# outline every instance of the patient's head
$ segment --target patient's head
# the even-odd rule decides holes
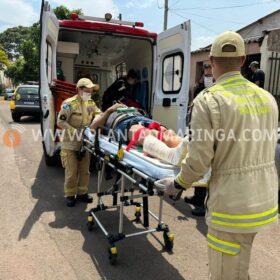
[[[127,77],[127,83],[130,85],[134,85],[136,84],[138,80],[138,76],[135,70],[134,69],[130,69],[128,72]]]

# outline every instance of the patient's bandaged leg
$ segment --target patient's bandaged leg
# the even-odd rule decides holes
[[[185,158],[186,154],[187,154],[188,148],[187,138],[184,138],[182,142],[177,147],[173,148],[168,147],[167,145],[150,134],[149,136],[146,136],[144,140],[143,147],[144,152],[152,156],[165,161],[173,165],[179,166],[181,165],[181,161]]]

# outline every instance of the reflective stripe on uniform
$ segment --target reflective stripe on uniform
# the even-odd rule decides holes
[[[192,183],[187,183],[183,180],[181,171],[176,177],[175,180],[178,184],[187,189],[188,187],[189,189],[192,185]]]
[[[219,213],[217,212],[213,212],[211,216],[211,221],[212,223],[226,226],[235,227],[253,227],[267,224],[274,221],[278,218],[278,206],[277,206],[272,209],[261,213],[245,215],[231,215]]]
[[[215,250],[225,253],[229,254],[234,255],[238,254],[240,251],[240,245],[237,243],[228,242],[218,239],[213,236],[209,234],[207,234],[207,236],[208,246]]]
[[[260,115],[267,114],[271,113],[271,107],[265,104],[269,103],[268,102],[263,95],[263,90],[256,85],[250,82],[245,79],[240,74],[236,77],[227,79],[207,89],[210,92],[214,94],[219,91],[224,97],[232,97],[234,102],[237,106],[239,110],[240,115]],[[240,98],[245,98],[241,101]],[[234,88],[234,93],[232,92]]]
[[[208,91],[212,92],[228,90],[232,88],[233,87],[241,85],[249,85],[250,83],[250,87],[254,87],[258,92],[261,92],[260,88],[256,85],[252,83],[245,79],[244,78],[243,76],[239,75],[236,77],[230,78],[223,81],[216,85],[211,86],[213,87],[208,88]],[[244,90],[241,90],[242,93],[244,93]]]

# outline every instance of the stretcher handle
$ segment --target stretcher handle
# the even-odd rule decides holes
[[[180,199],[184,190],[185,189],[181,189],[180,191],[179,189],[176,195],[169,195],[169,198],[173,200],[174,201],[176,201]],[[163,184],[161,184],[157,182],[155,182],[155,186],[162,191],[165,191],[166,186]]]

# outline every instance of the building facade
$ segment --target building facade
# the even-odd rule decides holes
[[[260,68],[264,71],[266,76],[265,81],[265,88],[273,94],[277,101],[278,105],[280,105],[280,9],[248,25],[237,31],[244,39],[246,44],[246,54],[247,58],[242,70],[243,75],[250,80],[252,73],[248,65],[253,61],[257,61],[260,62]],[[203,69],[203,64],[209,63],[209,56],[211,45],[193,51],[191,55],[190,91],[192,94],[196,83],[201,77]]]

